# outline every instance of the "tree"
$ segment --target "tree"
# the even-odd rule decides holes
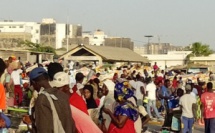
[[[21,46],[27,47],[28,50],[38,52],[44,52],[56,54],[55,49],[49,46],[42,46],[42,44],[35,43],[28,41],[22,41],[24,42],[20,42]]]
[[[187,54],[186,61],[188,61],[187,63],[191,62],[190,61],[190,57],[195,57],[208,56],[214,52],[211,48],[210,50],[210,46],[206,44],[203,44],[199,42],[197,42],[193,43],[190,47],[185,47],[189,49],[188,50],[192,51],[188,56]]]

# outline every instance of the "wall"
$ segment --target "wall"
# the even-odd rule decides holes
[[[12,56],[21,57],[22,62],[23,61],[27,61],[27,52],[25,51],[14,51],[8,50],[10,51],[0,50],[0,57],[3,59],[8,59],[8,57]]]
[[[150,64],[151,62],[151,65],[154,65],[154,62],[157,62],[157,65],[163,69],[164,69],[166,64],[167,67],[181,65],[184,65],[185,61],[184,61],[186,57],[185,55],[170,55],[166,54],[154,55],[149,54],[145,55],[141,55],[148,58]]]
[[[65,33],[66,29],[66,24],[56,24],[56,44],[55,48],[58,49],[63,47],[63,41],[65,37],[66,39],[66,31]]]
[[[128,48],[132,50],[134,49],[134,44],[131,40],[130,38],[105,38],[105,46],[118,47]]]
[[[31,40],[29,40],[35,43],[39,43],[40,41],[40,29],[39,31],[40,27],[40,24],[33,22],[0,22],[0,29],[1,33],[13,34],[16,33],[30,33],[31,35]],[[24,38],[23,36],[23,40],[27,40]]]

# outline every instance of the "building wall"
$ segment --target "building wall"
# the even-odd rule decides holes
[[[144,46],[145,47],[146,47],[147,54],[166,54],[170,51],[174,51],[183,50],[183,47],[179,46],[175,46],[169,43],[151,43]]]
[[[141,55],[148,58],[150,64],[151,63],[153,66],[156,61],[157,63],[157,64],[160,68],[164,69],[166,65],[168,67],[180,65],[184,65],[185,63],[185,61],[186,55],[182,54],[181,55],[170,53],[172,54],[163,54],[155,55],[149,54]]]
[[[130,38],[105,38],[105,46],[117,47],[128,48],[132,50],[134,49],[134,44],[131,40]]]
[[[105,45],[105,38],[107,38],[107,34],[106,36],[104,32],[103,31],[99,30],[98,30],[96,31],[95,31],[93,35],[89,38],[89,43],[90,45],[103,46]]]
[[[65,35],[66,31],[65,33],[66,29],[66,24],[56,24],[56,41],[55,48],[58,49],[63,47],[63,41],[66,37],[66,33]]]
[[[40,43],[40,24],[39,24],[35,22],[0,22],[0,32],[3,33],[7,33],[8,35],[11,34],[13,35],[15,33],[21,33],[25,34],[26,33],[30,33],[31,35],[31,39],[29,40],[35,43]],[[25,40],[25,37],[23,37],[23,40]]]

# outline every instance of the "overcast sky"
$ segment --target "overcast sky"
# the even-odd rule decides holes
[[[154,35],[152,42],[158,42],[158,36],[160,36],[160,41],[172,43],[176,45],[187,45],[197,41],[209,44],[213,47],[215,46],[215,0],[0,0],[0,20],[9,19],[16,21],[34,21],[41,22],[42,18],[53,18],[58,22],[67,22],[67,15],[71,24],[82,24],[84,31],[93,31],[97,29],[101,29],[110,36],[115,36],[130,37],[135,43],[140,45],[147,43],[147,38],[143,37],[146,35]]]

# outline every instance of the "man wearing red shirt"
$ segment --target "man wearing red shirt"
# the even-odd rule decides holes
[[[154,71],[157,71],[158,69],[157,62],[155,62],[155,64],[153,66]]]
[[[201,107],[203,117],[204,115],[205,127],[205,133],[211,133],[215,132],[215,93],[213,91],[213,84],[210,82],[208,82],[207,85],[207,90],[208,88],[207,92],[203,93],[201,97],[202,106]]]

